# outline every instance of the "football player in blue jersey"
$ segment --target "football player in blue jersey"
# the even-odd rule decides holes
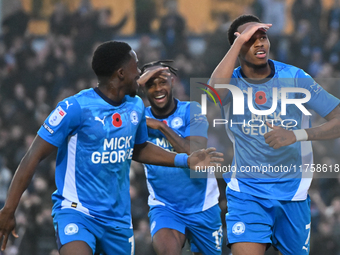
[[[184,172],[181,168],[157,166],[150,164],[144,164],[148,187],[150,195],[148,201],[150,208],[149,217],[154,249],[159,254],[175,254],[179,255],[187,238],[191,245],[191,251],[195,254],[221,254],[222,225],[220,216],[221,212],[218,204],[219,192],[216,179],[212,172],[198,178],[191,178],[189,167]],[[142,74],[155,73],[152,77],[148,76],[140,84],[145,87],[144,91],[151,106],[146,108],[145,112],[148,129],[148,141],[167,150],[190,155],[192,151],[206,148],[208,124],[206,117],[201,114],[201,106],[196,102],[190,102],[180,101],[173,96],[174,76],[177,70],[168,63],[172,61],[156,61],[143,65]],[[169,68],[154,73],[160,67]]]
[[[137,56],[128,44],[122,42],[110,41],[100,45],[93,54],[92,67],[98,78],[98,87],[85,90],[60,102],[43,124],[30,148],[22,160],[12,181],[5,206],[0,212],[0,236],[2,240],[2,250],[4,250],[10,233],[16,236],[14,214],[22,194],[29,184],[38,163],[58,148],[56,164],[55,178],[57,189],[52,195],[53,205],[52,213],[59,252],[63,255],[120,254],[134,254],[134,240],[130,214],[129,175],[130,164],[132,159],[143,163],[188,168],[188,163],[192,169],[196,165],[214,165],[222,154],[216,153],[213,148],[192,153],[189,157],[184,153],[176,154],[165,150],[147,141],[147,129],[143,101],[135,95],[138,87],[137,81],[140,77],[140,71],[137,66]]]
[[[228,242],[231,247],[233,255],[263,255],[270,243],[284,255],[300,255],[309,253],[310,228],[311,224],[310,205],[308,190],[312,179],[311,168],[313,161],[311,140],[333,139],[340,137],[340,115],[339,100],[327,92],[304,71],[296,67],[269,59],[270,44],[266,31],[273,25],[262,23],[257,17],[250,15],[242,15],[231,23],[228,34],[231,47],[212,74],[210,82],[223,100],[223,114],[228,122],[226,126],[228,134],[234,146],[233,172],[223,175],[228,183],[227,191],[228,212],[226,216]],[[327,120],[325,124],[315,127],[310,127],[310,112],[306,109],[311,109]],[[233,69],[238,59],[240,67]]]

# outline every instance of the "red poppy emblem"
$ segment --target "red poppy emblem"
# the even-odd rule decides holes
[[[112,122],[113,126],[117,127],[121,127],[122,123],[121,117],[119,113],[116,113],[112,115]]]
[[[162,122],[166,124],[168,127],[168,123],[167,120],[163,120]]]
[[[266,103],[267,101],[265,92],[261,91],[259,91],[255,93],[255,100],[256,104],[261,105]]]

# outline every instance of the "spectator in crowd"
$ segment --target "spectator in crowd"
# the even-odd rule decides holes
[[[177,2],[173,0],[167,1],[167,9],[168,13],[163,17],[161,18],[160,25],[158,32],[161,40],[165,48],[165,58],[174,58],[178,55],[182,53],[187,53],[186,25],[185,19],[178,13],[177,6]]]
[[[23,10],[20,0],[13,0],[13,4],[14,8],[13,12],[3,19],[2,23],[3,35],[5,45],[6,45],[7,49],[9,49],[15,38],[20,37],[21,39],[24,35],[28,26],[29,19],[30,19],[28,14]]]
[[[151,34],[152,33],[152,29],[151,24],[152,26],[152,22],[156,17],[156,4],[155,0],[135,0],[135,9],[136,29],[136,33],[139,35],[147,34]]]

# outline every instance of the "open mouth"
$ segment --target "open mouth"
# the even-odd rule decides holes
[[[166,98],[166,95],[164,94],[160,95],[159,95],[155,97],[154,98],[157,103],[159,103],[164,102]]]
[[[255,55],[257,58],[261,58],[261,59],[266,57],[266,52],[262,50],[258,51],[255,53]]]

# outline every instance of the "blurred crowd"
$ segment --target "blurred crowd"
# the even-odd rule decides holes
[[[61,1],[56,1],[54,10],[49,19],[49,33],[42,37],[35,37],[29,33],[27,27],[32,15],[24,11],[20,4],[16,4],[16,8],[2,20],[2,33],[0,40],[0,209],[4,203],[8,187],[14,172],[43,122],[59,101],[83,89],[97,86],[97,81],[90,64],[93,51],[99,43],[109,40],[123,40],[120,31],[132,14],[128,14],[113,26],[109,21],[113,14],[110,9],[93,9],[90,1],[82,1],[78,9],[72,13]],[[336,0],[329,11],[324,11],[320,0],[303,0],[295,1],[291,9],[291,14],[294,30],[291,36],[284,32],[287,17],[285,13],[286,0],[257,0],[244,8],[244,12],[256,14],[262,21],[274,24],[268,32],[271,43],[271,58],[297,66],[310,73],[327,91],[340,98],[340,87],[338,83],[340,76],[340,0]],[[228,14],[216,14],[218,26],[214,32],[199,36],[191,34],[187,28],[185,19],[177,10],[176,1],[166,1],[166,15],[160,18],[159,30],[151,30],[151,20],[156,17],[154,0],[137,0],[136,5],[136,34],[129,39],[138,55],[140,65],[152,61],[162,59],[173,59],[175,67],[179,69],[174,88],[174,95],[181,100],[190,100],[190,77],[209,77],[228,49],[227,30],[231,20]],[[6,251],[0,254],[13,255],[57,255],[51,212],[51,200],[50,196],[55,189],[54,178],[55,154],[40,164],[31,184],[23,196],[17,211],[17,231],[19,238],[15,239],[11,238]],[[312,202],[311,255],[340,255],[340,174],[325,179],[321,173],[316,175],[310,191]],[[135,231],[136,255],[153,254],[149,229],[147,199],[148,195],[143,167],[133,161],[131,168],[131,197],[133,222]],[[332,141],[313,143],[315,163],[333,165],[339,164],[340,139]],[[224,140],[209,128],[209,143],[225,153],[227,165],[231,163],[233,154],[232,145],[226,137]],[[224,180],[218,177],[221,194],[220,203],[223,219],[227,209]],[[194,35],[204,47],[199,51],[190,48],[190,40]],[[220,118],[220,110],[216,109],[208,118]],[[313,125],[321,124],[323,120],[314,116]],[[223,246],[223,254],[229,254],[230,250]],[[267,254],[275,254],[273,250],[269,250]],[[21,2],[14,0],[13,5]],[[186,250],[182,254],[190,254]],[[144,98],[141,90],[140,95]]]

